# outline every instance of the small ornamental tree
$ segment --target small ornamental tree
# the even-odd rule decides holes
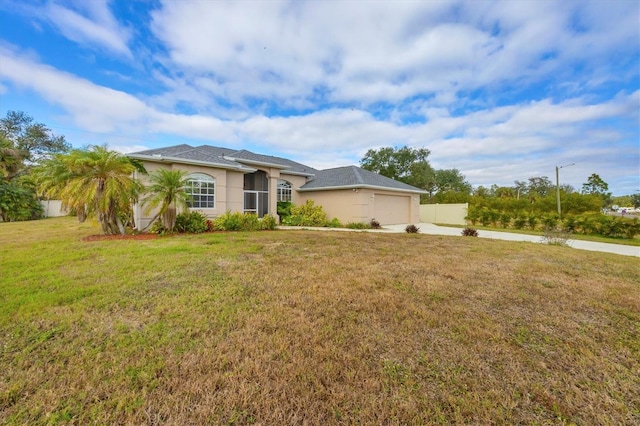
[[[54,195],[62,200],[63,205],[70,209],[85,212],[88,216],[95,215],[100,224],[104,234],[125,234],[125,226],[121,218],[130,216],[132,208],[143,188],[139,181],[133,178],[134,170],[143,171],[138,164],[133,162],[127,157],[117,152],[109,150],[104,146],[93,146],[83,150],[73,150],[67,154],[58,154],[44,164],[39,172],[45,189],[45,194]]]
[[[150,184],[147,189],[148,196],[145,200],[147,213],[159,207],[158,215],[161,218],[162,224],[169,232],[173,232],[175,227],[178,210],[185,210],[188,206],[189,196],[186,191],[187,180],[185,177],[187,173],[180,170],[174,170],[160,169],[150,174]]]

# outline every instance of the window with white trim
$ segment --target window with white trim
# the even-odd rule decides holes
[[[215,179],[208,175],[201,173],[195,173],[187,176],[187,180],[186,191],[189,196],[188,204],[190,208],[215,208]]]
[[[277,191],[277,201],[290,202],[292,201],[292,184],[285,180],[278,180]]]

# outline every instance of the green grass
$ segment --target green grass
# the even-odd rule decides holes
[[[587,235],[572,233],[570,239],[575,240],[590,241],[595,242],[626,245],[631,246],[640,246],[640,236],[637,236],[632,239],[624,238],[609,238],[596,235]],[[451,227],[463,229],[463,228],[470,227],[479,230],[513,233],[518,234],[543,236],[545,231],[526,229],[519,229],[496,227],[488,227],[477,225],[462,225],[436,224],[439,226]]]
[[[77,223],[72,217],[20,223],[0,223],[0,424],[589,424],[636,424],[640,422],[640,278],[636,258],[529,243],[425,235],[299,231],[205,234],[144,240],[83,241],[83,237],[98,233],[96,226]]]

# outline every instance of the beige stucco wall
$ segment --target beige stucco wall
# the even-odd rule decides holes
[[[364,188],[353,189],[335,190],[304,192],[298,193],[296,197],[299,201],[294,204],[304,204],[309,198],[322,207],[330,219],[336,218],[344,224],[351,222],[360,222],[367,223],[375,217],[383,225],[401,223],[419,223],[419,195],[392,191],[375,190]],[[377,218],[374,213],[384,207],[391,208],[397,208],[404,211],[400,216],[396,216],[396,220],[388,220]],[[387,203],[391,200],[384,196],[395,196],[394,201],[402,203],[406,203],[399,207],[395,205],[384,206],[378,205],[376,210],[376,203]]]
[[[216,217],[228,211],[235,212],[242,212],[244,200],[243,195],[243,173],[231,170],[212,168],[194,165],[165,163],[145,162],[144,165],[149,174],[160,169],[174,170],[176,169],[185,171],[190,174],[193,173],[203,173],[208,175],[215,179],[216,186],[215,195],[215,208],[202,208],[194,209],[211,218]],[[139,202],[134,208],[136,223],[139,229],[144,229],[157,213],[157,210],[147,211],[143,202]],[[146,186],[149,182],[148,175],[138,175],[138,177]]]
[[[228,210],[232,212],[242,212],[244,209],[244,201],[243,190],[244,182],[243,173],[227,171],[226,176],[226,203],[224,207],[226,209],[222,213],[226,212]],[[220,208],[218,208],[218,215],[219,213]]]
[[[297,194],[295,204],[304,204],[308,199],[313,200],[316,205],[321,205],[330,219],[336,218],[345,224],[351,222],[368,222],[369,213],[367,196],[361,191],[355,192],[350,188],[345,190],[330,190],[324,191],[302,192]]]
[[[460,225],[466,225],[467,223],[465,218],[468,214],[468,203],[461,204],[430,204],[420,205],[420,222],[429,223],[434,223]]]

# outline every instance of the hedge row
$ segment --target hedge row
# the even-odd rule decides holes
[[[501,211],[484,207],[480,208],[470,206],[468,215],[466,219],[473,225],[480,224],[484,226],[488,226],[517,229],[526,229],[539,230],[559,227],[573,233],[588,235],[598,235],[611,238],[627,238],[631,239],[640,234],[640,221],[636,218],[627,218],[615,216],[610,216],[599,213],[588,213],[576,215],[566,215],[562,219],[555,213],[544,213],[521,211],[514,213],[507,211]]]
[[[212,220],[207,219],[205,215],[197,211],[179,213],[176,218],[175,228],[175,232],[182,233],[197,233],[219,231],[247,231],[272,230],[276,228],[277,224],[275,217],[271,215],[267,215],[262,218],[258,218],[255,214],[234,213],[228,212]],[[159,219],[151,226],[150,233],[166,234],[168,231],[162,224]]]

